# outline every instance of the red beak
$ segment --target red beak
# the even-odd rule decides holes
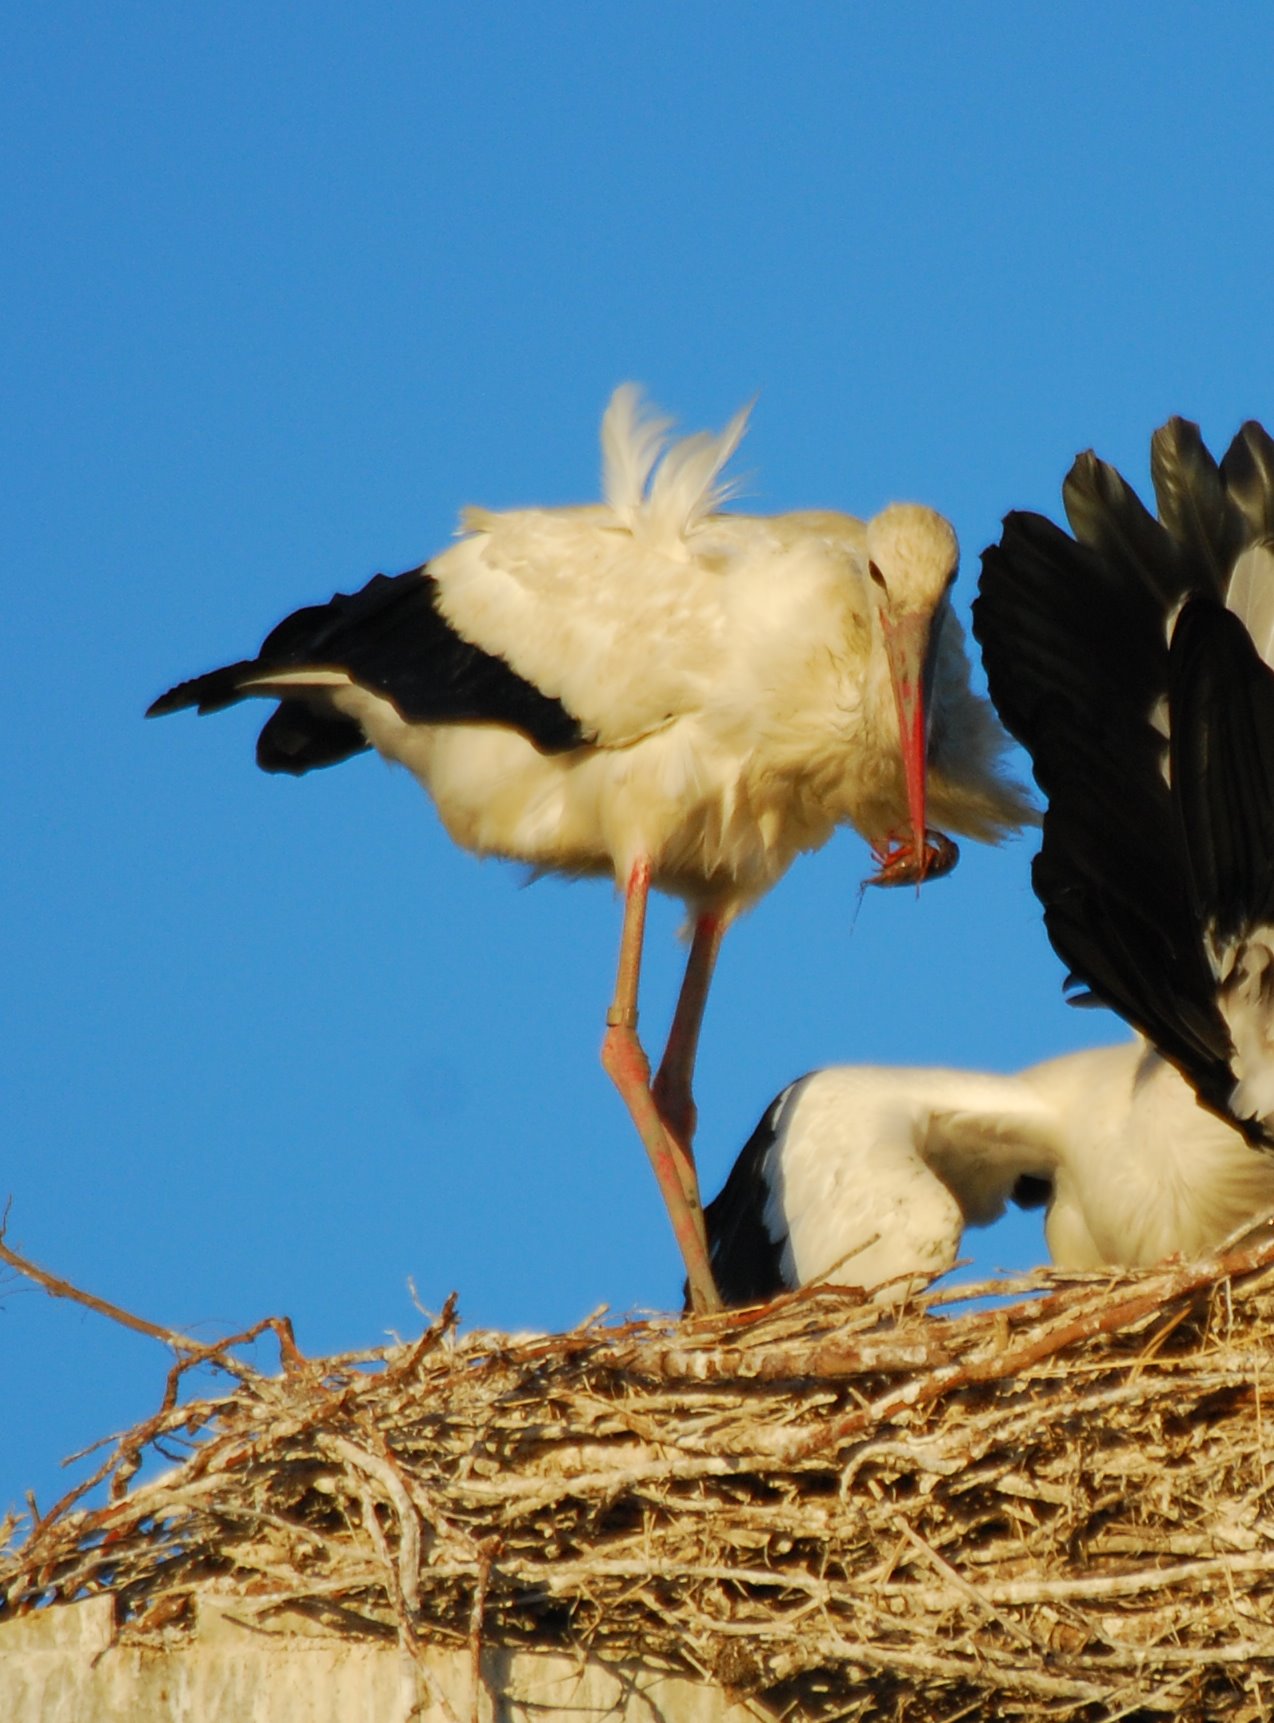
[[[881,617],[897,715],[914,857],[922,880],[927,863],[926,814],[926,787],[928,724],[928,703],[933,674],[935,633],[931,614],[915,613],[894,617],[882,613]]]

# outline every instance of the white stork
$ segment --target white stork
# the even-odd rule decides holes
[[[1274,659],[1274,443],[1256,422],[1244,424],[1219,467],[1191,423],[1177,418],[1154,434],[1151,465],[1160,518],[1152,518],[1120,476],[1089,452],[1076,460],[1062,491],[1074,538],[1040,515],[1010,513],[999,544],[986,551],[974,620],[993,698],[1004,721],[1027,748],[1048,805],[1033,879],[1054,948],[1091,997],[1115,1009],[1181,1071],[1206,1103],[1255,1141],[1274,1148]]]
[[[990,1224],[1012,1199],[1029,1207],[1046,1200],[1045,1236],[1053,1263],[1064,1267],[1147,1266],[1174,1252],[1196,1257],[1274,1207],[1274,1158],[1252,1147],[1238,1130],[1204,1107],[1176,1069],[1140,1040],[1071,1054],[1011,1075],[943,1069],[831,1066],[788,1086],[768,1108],[706,1213],[712,1268],[726,1303],[749,1304],[818,1280],[887,1290],[894,1298],[956,1263],[965,1227]]]
[[[466,848],[572,874],[611,874],[626,897],[619,966],[602,1055],[653,1161],[700,1308],[715,1304],[693,1162],[691,1076],[709,980],[724,927],[768,890],[794,860],[848,822],[873,844],[883,881],[917,880],[951,866],[956,850],[926,822],[991,842],[1035,818],[1026,794],[1000,768],[1007,741],[987,703],[972,693],[962,632],[947,603],[958,551],[951,526],[929,507],[895,503],[866,523],[836,512],[802,512],[768,517],[723,511],[722,471],[745,431],[746,409],[722,431],[667,443],[668,422],[644,413],[638,390],[617,389],[602,423],[604,502],[595,506],[465,511],[459,540],[420,567],[290,616],[266,638],[259,655],[181,684],[152,704],[152,715],[192,706],[208,713],[255,694],[280,701],[258,739],[257,761],[265,770],[302,773],[370,748],[408,767],[431,795],[450,835]],[[654,1082],[635,1028],[646,897],[652,885],[686,902],[694,935],[667,1048]]]
[[[1024,1178],[1051,1191],[1046,1237],[1057,1263],[1142,1265],[1172,1251],[1197,1254],[1274,1204],[1274,670],[1274,443],[1256,423],[1244,425],[1218,468],[1191,423],[1174,418],[1153,437],[1151,464],[1160,517],[1153,520],[1118,474],[1087,453],[1074,464],[1063,491],[1074,538],[1039,515],[1009,514],[1000,543],[986,552],[974,620],[993,699],[1005,724],[1028,747],[1047,806],[1033,877],[1052,942],[1076,979],[1143,1033],[1146,1041],[1054,1061],[1011,1078],[970,1073],[832,1070],[803,1079],[775,1101],[707,1214],[713,1261],[727,1299],[757,1298],[843,1264],[844,1278],[868,1282],[950,1266],[964,1225],[993,1219]]]

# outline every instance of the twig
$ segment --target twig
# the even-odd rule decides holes
[[[64,1298],[80,1304],[129,1329],[156,1339],[180,1351],[195,1351],[200,1344],[177,1331],[154,1324],[84,1290],[40,1267],[29,1259],[12,1250],[4,1241],[4,1229],[0,1225],[0,1261],[4,1261],[55,1298]]]

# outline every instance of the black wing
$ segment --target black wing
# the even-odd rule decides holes
[[[704,1215],[713,1275],[725,1306],[734,1307],[767,1301],[791,1288],[782,1272],[782,1252],[787,1239],[773,1237],[764,1220],[772,1193],[765,1162],[777,1139],[775,1120],[790,1090],[786,1088],[769,1106],[736,1159],[719,1194],[705,1208]]]
[[[389,700],[406,720],[423,724],[489,722],[520,730],[544,753],[564,752],[585,745],[590,739],[569,709],[516,673],[505,660],[463,639],[444,617],[437,606],[437,584],[425,566],[393,577],[378,574],[356,594],[337,594],[326,604],[297,610],[266,636],[258,656],[179,684],[150,705],[148,717],[194,706],[201,713],[213,712],[261,691],[246,684],[285,671],[335,669]],[[340,761],[369,747],[360,725],[335,710],[321,687],[284,697],[258,737],[257,760],[265,771],[299,773]]]
[[[1187,868],[1202,930],[1213,964],[1229,972],[1217,975],[1217,989],[1222,998],[1251,971],[1244,950],[1255,936],[1263,950],[1255,961],[1262,974],[1274,919],[1274,673],[1261,659],[1240,619],[1217,604],[1193,598],[1185,607],[1172,635],[1170,692],[1172,777]]]
[[[1169,779],[1167,731],[1209,648],[1200,637],[1190,659],[1169,645],[1179,607],[1220,612],[1234,559],[1274,518],[1274,444],[1256,424],[1245,425],[1219,468],[1192,424],[1174,418],[1152,440],[1152,469],[1160,519],[1152,518],[1120,476],[1089,453],[1077,459],[1063,490],[1073,538],[1039,515],[1009,514],[1000,542],[985,553],[973,629],[982,646],[991,696],[1007,728],[1027,747],[1048,806],[1033,876],[1051,941],[1076,981],[1142,1031],[1188,1078],[1209,1106],[1228,1117],[1233,1050],[1203,932],[1224,882],[1218,877],[1206,902],[1187,845],[1177,772]],[[1219,722],[1214,704],[1202,711],[1189,730],[1195,749]]]

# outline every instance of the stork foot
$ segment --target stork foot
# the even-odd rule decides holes
[[[926,879],[940,878],[952,871],[959,858],[958,845],[944,834],[933,829],[927,829],[923,846],[918,854],[911,836],[899,837],[892,833],[882,844],[872,844],[872,856],[878,870],[866,880],[866,885],[893,886],[909,884],[919,885]]]

